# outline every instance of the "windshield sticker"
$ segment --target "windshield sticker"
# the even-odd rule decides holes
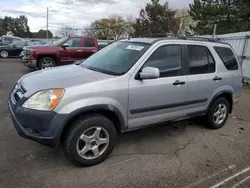
[[[133,50],[140,51],[145,47],[141,46],[133,45],[129,45],[126,49]]]

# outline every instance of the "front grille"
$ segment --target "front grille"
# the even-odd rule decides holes
[[[15,104],[20,101],[23,97],[23,96],[26,92],[26,91],[20,84],[16,84],[12,92],[11,96],[12,98],[12,102]]]

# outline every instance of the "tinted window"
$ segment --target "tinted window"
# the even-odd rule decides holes
[[[160,71],[160,77],[166,77],[177,76],[181,74],[181,61],[182,56],[181,49],[181,45],[168,45],[166,46],[162,46],[157,49],[151,56],[147,61],[144,67],[155,67],[159,69]]]
[[[94,39],[90,38],[85,38],[84,41],[85,47],[95,47],[95,43]]]
[[[223,62],[225,66],[228,70],[237,70],[238,68],[237,60],[236,59],[231,49],[230,48],[220,47],[214,47],[215,50]]]
[[[81,42],[80,38],[73,38],[69,40],[68,39],[67,43],[69,46],[70,47],[81,47]]]
[[[13,47],[18,48],[23,48],[25,45],[25,41],[17,41],[19,42],[14,42],[13,45]]]
[[[207,48],[203,46],[188,45],[187,47],[189,63],[189,68],[190,74],[203,74],[213,72],[215,72],[215,62],[212,56]]]
[[[4,38],[4,43],[5,43],[9,44],[13,42],[13,38],[7,37]]]
[[[145,52],[149,47],[151,45],[143,43],[127,42],[118,41],[120,42],[115,42],[107,46],[101,50],[91,56],[84,61],[82,62],[82,66],[89,69],[100,72],[107,73],[107,74],[120,75],[126,73],[138,60]]]

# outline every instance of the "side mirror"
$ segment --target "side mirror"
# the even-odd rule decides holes
[[[65,43],[61,46],[64,48],[68,47],[70,46],[66,43]]]
[[[145,67],[145,69],[144,67],[140,73],[140,79],[155,79],[160,77],[160,72],[158,68],[152,67]]]

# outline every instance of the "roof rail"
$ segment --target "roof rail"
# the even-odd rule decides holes
[[[172,39],[170,38],[174,39],[189,40],[200,41],[215,42],[219,42],[219,39],[210,38],[206,37],[194,36],[187,36],[175,34],[169,33],[158,33],[158,34],[142,35],[141,34],[140,38],[150,37],[148,38],[153,38]],[[163,36],[164,35],[166,36]]]
[[[180,36],[178,37],[179,39],[188,40],[203,41],[214,42],[218,42],[218,39],[204,37],[194,36]]]

